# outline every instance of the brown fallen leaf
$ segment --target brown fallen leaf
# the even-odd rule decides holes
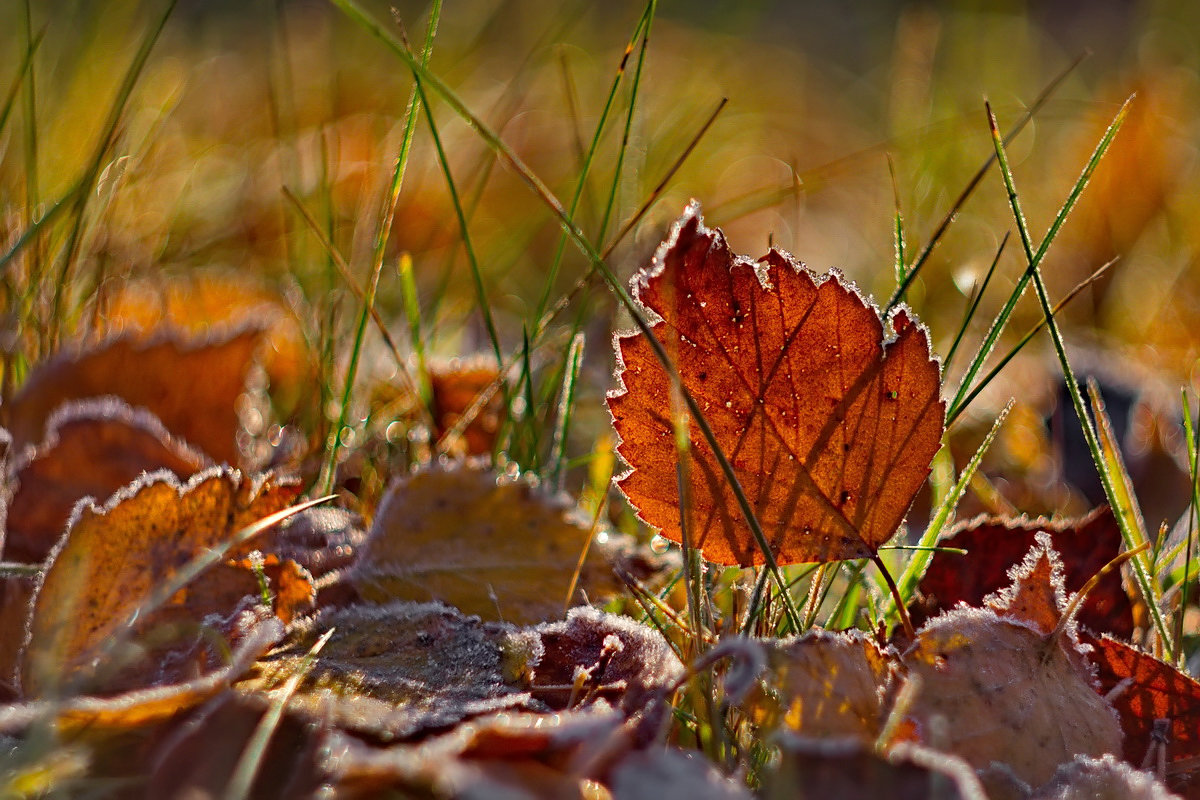
[[[35,367],[3,413],[17,449],[42,441],[49,416],[63,403],[86,398],[113,395],[136,407],[143,407],[159,418],[169,431],[220,462],[235,464],[239,461],[237,400],[244,392],[248,372],[264,335],[258,322],[197,338],[165,330],[148,340],[129,334],[97,344],[67,349]]]
[[[229,796],[234,775],[268,709],[260,699],[229,691],[218,697],[175,729],[156,749],[147,770],[146,797],[169,798]],[[329,779],[328,769],[334,761],[328,754],[330,730],[285,715],[266,744],[249,787],[249,797],[290,799],[316,796]]]
[[[781,756],[779,764],[765,775],[760,796],[765,800],[873,800],[884,797],[899,800],[988,800],[973,771],[963,760],[951,754],[906,743],[896,744],[883,756],[867,744],[854,740],[818,739],[788,735],[781,740]]]
[[[198,473],[182,486],[169,472],[149,474],[112,497],[102,508],[88,502],[77,507],[65,536],[52,552],[35,597],[29,624],[29,636],[22,663],[22,688],[27,696],[34,697],[95,680],[105,643],[126,624],[157,587],[170,580],[195,557],[228,540],[241,529],[290,505],[300,488],[269,475],[249,478],[225,466]],[[230,614],[224,586],[208,584],[203,574],[159,609],[134,623],[134,641],[169,623],[199,624],[208,614]],[[137,670],[103,681],[106,690],[145,685],[162,677],[149,677],[145,671],[156,667],[146,663]],[[248,551],[257,543],[251,542],[230,554],[235,557]]]
[[[857,631],[838,633],[815,630],[803,636],[770,643],[767,647],[768,672],[742,705],[760,730],[769,731],[782,727],[808,738],[852,738],[872,743],[879,736],[887,714],[887,693],[894,679],[892,660],[867,635]]]
[[[36,575],[0,575],[0,703],[19,698],[19,656],[26,637],[26,626],[37,581]]]
[[[171,436],[161,422],[145,409],[134,409],[115,397],[104,397],[64,404],[47,420],[45,440],[19,457],[12,468],[13,496],[8,509],[7,534],[2,554],[6,560],[40,564],[63,534],[75,503],[87,496],[102,502],[144,473],[167,469],[183,481],[210,464],[206,456]]]
[[[323,611],[314,617],[296,622],[284,644],[259,662],[253,675],[238,686],[243,691],[272,692],[297,670],[318,638],[331,628],[335,630],[288,704],[289,711],[313,720],[388,741],[452,725],[470,717],[510,708],[539,710],[544,707],[532,699],[521,678],[544,652],[537,634],[500,623],[484,623],[439,604],[398,602],[385,605],[361,605]]]
[[[532,668],[531,689],[537,698],[556,708],[572,707],[603,697],[631,713],[646,706],[682,675],[683,667],[667,642],[657,630],[627,617],[609,614],[585,606],[571,609],[565,620],[538,625],[529,629],[539,636],[542,654]]]
[[[939,398],[940,370],[924,328],[902,307],[886,320],[895,334],[888,341],[877,311],[836,272],[817,276],[787,254],[773,249],[757,263],[732,254],[721,232],[705,229],[694,202],[677,222],[650,264],[634,281],[634,291],[688,392],[693,396],[733,468],[778,562],[789,563],[871,557],[895,534],[941,443],[945,403]],[[670,379],[645,336],[623,334],[616,339],[621,386],[607,401],[621,442],[618,451],[631,468],[617,483],[645,520],[674,542],[682,541]],[[764,560],[732,490],[694,419],[689,422],[688,492],[691,541],[709,560],[724,564],[763,564]]]
[[[591,526],[570,503],[524,480],[503,476],[477,462],[431,465],[395,482],[386,494],[351,576],[361,596],[375,603],[391,600],[439,601],[483,618],[525,624],[561,618],[565,607],[583,602],[603,602],[621,593],[625,586],[613,573],[612,562],[622,557],[614,540],[594,538]],[[579,560],[586,547],[587,555],[573,593],[567,598]]]
[[[1048,635],[1030,623],[1000,616],[991,609],[962,608],[940,615],[925,625],[901,660],[910,680],[920,681],[905,716],[922,743],[959,755],[978,769],[996,761],[1004,763],[1021,779],[1036,786],[1051,778],[1057,766],[1080,754],[1097,756],[1121,750],[1121,731],[1111,706],[1096,693],[1084,654],[1070,634]]]
[[[169,685],[138,689],[107,697],[80,696],[65,700],[36,700],[8,707],[0,715],[0,735],[18,734],[40,720],[53,718],[60,733],[69,736],[76,733],[109,734],[142,730],[166,721],[189,709],[194,708],[226,689],[246,672],[284,633],[282,624],[275,618],[256,616],[225,665],[201,677]]]
[[[389,792],[423,793],[437,797],[506,796],[556,798],[590,796],[582,792],[588,753],[618,733],[625,716],[606,706],[598,705],[584,709],[551,714],[501,712],[458,724],[451,731],[416,742],[379,747],[345,735],[336,735],[331,745],[341,751],[332,780],[338,786],[339,796],[376,797]]]
[[[1047,532],[1063,562],[1065,591],[1075,592],[1121,552],[1121,535],[1111,510],[1106,506],[1095,510],[1083,518],[1053,521],[1045,519],[978,517],[958,527],[939,542],[940,546],[967,549],[967,555],[947,552],[935,552],[919,587],[925,601],[911,606],[914,625],[962,602],[979,607],[985,596],[1009,584],[1008,570],[1020,562],[1032,546],[1037,532]],[[1078,616],[1078,622],[1091,630],[1128,638],[1133,632],[1132,605],[1124,589],[1119,570],[1103,577],[1089,593]]]
[[[495,386],[500,374],[494,360],[482,356],[466,359],[454,359],[447,362],[432,362],[429,367],[434,442],[441,442],[447,434],[461,427],[460,441],[448,440],[444,443],[445,452],[462,455],[490,455],[494,447],[503,408],[503,393]],[[463,415],[471,411],[474,417],[460,426]]]

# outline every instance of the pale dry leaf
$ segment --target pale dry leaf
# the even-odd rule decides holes
[[[586,548],[587,555],[570,603],[602,602],[619,594],[625,586],[613,573],[612,562],[623,557],[616,537],[593,540],[592,526],[565,497],[553,495],[524,479],[503,476],[477,462],[433,464],[397,481],[388,489],[351,575],[361,596],[376,603],[390,600],[439,601],[486,619],[525,624],[561,618],[579,559]]]
[[[1180,797],[1170,791],[1150,773],[1136,768],[1112,755],[1105,755],[1098,758],[1080,756],[1059,768],[1051,780],[1030,794],[1029,800],[1169,800]]]
[[[612,771],[609,780],[613,800],[750,800],[753,796],[746,786],[722,774],[700,753],[683,751],[672,748],[661,747],[653,750],[637,752],[623,757]]]
[[[1091,672],[1076,642],[1068,636],[1049,637],[1025,623],[1001,617],[991,610],[960,608],[935,618],[919,631],[915,642],[901,657],[910,677],[921,682],[905,715],[923,744],[957,754],[978,769],[997,761],[1007,764],[1017,776],[1034,786],[1050,779],[1058,765],[1080,754],[1097,756],[1121,751],[1121,731],[1113,708],[1093,689]]]
[[[895,534],[940,445],[944,418],[939,365],[931,352],[928,333],[905,308],[898,309],[886,320],[894,335],[885,341],[885,326],[876,309],[838,273],[814,274],[789,254],[773,249],[757,263],[732,254],[721,231],[705,229],[695,203],[689,206],[632,287],[687,390],[695,400],[734,470],[777,562],[790,563],[871,557]],[[681,507],[689,509],[691,542],[710,560],[721,564],[760,565],[765,560],[731,486],[695,420],[688,421],[687,504],[680,503],[674,425],[680,405],[672,399],[671,378],[644,335],[624,333],[616,338],[620,388],[609,395],[609,407],[621,442],[617,450],[630,468],[617,482],[643,519],[672,541],[682,542]]]

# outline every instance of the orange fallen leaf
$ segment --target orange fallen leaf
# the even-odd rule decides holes
[[[42,441],[49,416],[64,402],[113,394],[132,406],[148,408],[170,432],[220,462],[235,464],[239,461],[237,400],[244,392],[249,369],[262,340],[263,331],[258,322],[198,339],[166,330],[147,340],[130,334],[93,345],[65,350],[35,367],[3,413],[17,449]]]
[[[944,411],[938,362],[932,357],[927,332],[901,307],[887,319],[895,335],[888,342],[878,313],[840,274],[816,275],[786,253],[773,249],[757,263],[732,254],[721,232],[703,228],[697,205],[691,204],[634,285],[635,295],[654,322],[653,328],[727,456],[780,564],[870,557],[895,534],[941,443]],[[676,543],[682,540],[670,379],[644,335],[621,335],[616,341],[622,386],[608,398],[620,444],[618,451],[631,468],[617,482],[643,519]],[[759,565],[765,562],[730,486],[694,420],[689,421],[688,497],[691,541],[709,560],[724,564]]]
[[[872,743],[879,735],[887,714],[886,694],[893,681],[892,661],[869,637],[858,631],[839,634],[815,629],[807,635],[769,644],[767,651],[768,673],[743,704],[755,724],[767,731],[782,727],[808,738],[855,738]]]
[[[447,441],[448,452],[470,455],[490,455],[494,447],[503,408],[503,393],[495,386],[500,374],[494,360],[479,357],[465,360],[455,359],[445,363],[430,363],[429,372],[432,405],[431,412],[435,426],[434,441],[441,441],[446,434],[458,427],[465,413],[472,411],[474,416],[461,427],[461,442]],[[476,412],[473,407],[479,405]]]
[[[123,333],[133,333],[149,339],[164,329],[186,332],[193,336],[206,336],[217,330],[243,325],[251,319],[265,327],[261,357],[273,398],[293,398],[307,381],[315,379],[315,372],[298,319],[280,295],[260,285],[234,275],[215,273],[185,278],[125,281],[115,288],[106,285],[100,296],[101,310],[92,337],[101,340]]]
[[[51,555],[36,594],[29,624],[30,633],[22,665],[22,687],[27,696],[39,696],[58,688],[91,682],[106,642],[123,627],[155,590],[203,552],[230,539],[239,530],[291,504],[300,488],[269,475],[252,479],[224,466],[200,472],[182,486],[170,473],[152,473],[113,496],[102,508],[88,502],[77,507],[66,534]],[[134,630],[140,636],[171,621],[198,623],[209,614],[230,614],[224,585],[206,585],[203,575],[157,611],[136,620]],[[146,674],[132,674],[102,682],[107,690],[147,684]],[[239,549],[243,554],[253,547],[253,542]]]
[[[590,525],[564,496],[556,496],[524,480],[503,476],[477,462],[431,465],[395,482],[386,493],[351,577],[361,596],[376,603],[394,599],[415,601],[436,600],[487,619],[526,624],[562,617],[580,555],[587,549],[583,569],[570,600],[572,605],[586,601],[605,602],[625,589],[613,572],[611,563],[622,555],[614,540],[587,542],[594,536]]]
[[[75,503],[87,496],[102,502],[145,472],[167,470],[184,480],[209,464],[207,457],[172,437],[159,420],[144,409],[133,409],[113,396],[69,403],[60,407],[47,421],[46,439],[35,448],[25,451],[12,467],[12,479],[16,486],[8,508],[7,533],[2,552],[6,560],[33,563],[42,562],[63,534]]]

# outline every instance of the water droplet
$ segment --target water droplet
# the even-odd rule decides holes
[[[670,546],[670,541],[660,534],[656,534],[650,541],[650,548],[655,554],[660,555],[666,553]]]
[[[610,538],[608,531],[600,530],[595,536],[595,542],[600,545],[604,545],[608,543]]]

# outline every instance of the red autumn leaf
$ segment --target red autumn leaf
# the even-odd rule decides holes
[[[1120,553],[1121,536],[1111,509],[1102,507],[1082,518],[1069,520],[977,518],[966,523],[940,542],[941,546],[966,549],[968,554],[936,552],[919,586],[926,602],[912,607],[914,624],[962,602],[978,608],[986,596],[1011,583],[1008,571],[1022,560],[1034,544],[1036,533],[1046,531],[1063,562],[1064,589],[1069,593],[1077,591],[1097,572]],[[1133,631],[1132,605],[1123,587],[1119,572],[1115,571],[1103,577],[1089,593],[1078,616],[1079,623],[1093,631],[1110,632],[1119,637],[1129,637]]]
[[[1169,726],[1166,742],[1166,759],[1170,761],[1200,756],[1200,682],[1152,656],[1112,638],[1085,637],[1084,641],[1095,649],[1089,658],[1097,668],[1098,688],[1101,694],[1113,693],[1110,700],[1117,712],[1124,733],[1123,756],[1133,764],[1141,765],[1153,741],[1156,720],[1167,719]]]
[[[720,230],[706,230],[694,203],[687,208],[648,268],[635,279],[634,293],[654,323],[652,331],[664,346],[732,465],[779,563],[790,563],[871,557],[895,532],[926,475],[943,433],[944,404],[939,397],[939,364],[932,358],[927,332],[902,308],[888,318],[895,337],[888,341],[877,311],[836,270],[824,276],[811,272],[790,255],[773,249],[757,263],[732,254]],[[609,406],[622,441],[618,450],[631,468],[618,483],[644,519],[676,543],[682,541],[670,379],[644,335],[622,335],[616,340],[623,387],[610,395]],[[714,454],[692,419],[688,493],[690,539],[710,561],[726,564],[760,564],[765,561]]]

